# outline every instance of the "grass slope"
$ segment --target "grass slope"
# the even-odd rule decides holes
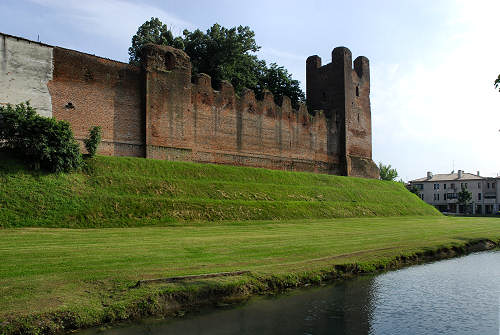
[[[54,175],[28,171],[19,162],[4,156],[0,158],[0,226],[7,227],[39,226],[48,227],[115,227],[175,224],[196,221],[251,220],[274,220],[330,218],[370,216],[440,215],[437,211],[406,190],[400,183],[311,173],[289,172],[241,167],[188,163],[117,157],[97,157],[91,163],[87,172]]]
[[[301,280],[315,280],[338,265],[353,264],[369,272],[377,268],[383,268],[398,256],[462,245],[469,241],[479,239],[500,240],[500,218],[459,218],[440,216],[420,217],[353,218],[312,220],[206,223],[164,227],[88,229],[36,228],[0,229],[0,332],[19,329],[19,324],[5,322],[28,315],[21,328],[23,334],[35,333],[45,326],[55,330],[61,324],[81,327],[161,312],[162,308],[189,304],[191,297],[205,296],[217,299],[225,292],[259,292],[264,285],[274,285],[280,280],[287,281],[289,286],[300,285]],[[152,284],[134,288],[137,280],[164,277],[229,271],[250,270],[252,275],[168,284]],[[164,299],[177,293],[171,302]]]

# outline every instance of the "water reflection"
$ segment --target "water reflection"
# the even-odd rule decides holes
[[[372,334],[500,334],[499,328],[500,310],[500,252],[484,252],[464,257],[406,269],[377,276],[373,284],[371,301],[373,311],[370,330]]]
[[[183,319],[168,321],[149,321],[122,328],[99,332],[94,330],[86,331],[82,335],[100,334],[105,335],[121,335],[198,334],[202,335],[223,334],[426,334],[499,334],[500,252],[491,252],[471,255],[466,257],[415,267],[371,277],[365,277],[326,287],[309,289],[274,298],[257,298],[238,308],[193,314]]]

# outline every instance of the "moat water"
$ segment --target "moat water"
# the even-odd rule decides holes
[[[374,276],[367,276],[323,287],[299,290],[272,298],[257,297],[237,307],[191,313],[182,319],[164,320],[151,320],[107,330],[86,330],[79,335],[135,335],[200,334],[206,335],[219,334],[431,334],[466,334],[499,335],[500,305],[500,251],[490,251],[424,265],[420,265]]]

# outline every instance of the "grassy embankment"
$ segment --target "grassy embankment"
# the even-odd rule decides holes
[[[9,159],[0,161],[0,223],[5,227],[24,227],[0,229],[0,333],[37,333],[91,326],[118,320],[165,314],[188,309],[193,304],[219,302],[223,300],[329,280],[354,272],[368,272],[400,266],[404,262],[435,256],[431,251],[454,247],[458,253],[467,242],[480,239],[500,241],[500,220],[493,218],[452,218],[442,216],[397,184],[363,179],[208,165],[163,162],[137,159],[98,157],[93,173],[49,175],[28,172]],[[165,284],[150,284],[134,287],[138,280],[162,277],[208,273],[249,269],[249,275]],[[105,226],[150,226],[146,227],[92,229],[45,228],[50,227],[100,227]]]
[[[371,216],[438,215],[436,210],[405,190],[401,184],[382,181],[307,173],[295,173],[240,167],[160,161],[131,158],[98,157],[93,164],[92,173],[78,173],[58,175],[28,172],[12,160],[0,159],[0,226],[9,227],[35,226],[52,227],[115,227],[157,225],[197,221],[245,220],[273,220]]]

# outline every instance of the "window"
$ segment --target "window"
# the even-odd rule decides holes
[[[447,193],[447,197],[448,201],[450,199],[456,199],[457,197],[457,193]]]
[[[439,184],[434,184],[434,189],[437,190],[435,189],[439,190]]]
[[[492,184],[492,188],[495,188],[496,184],[494,181]]]
[[[414,186],[415,186],[417,190],[423,190],[424,186],[423,184],[414,184]]]
[[[359,88],[360,87],[356,86],[356,96],[359,97]]]
[[[451,185],[452,190],[453,189],[455,189],[455,185],[453,182]]]
[[[481,183],[479,181],[478,186],[478,188],[481,188]]]
[[[481,200],[481,193],[478,193],[478,200]]]
[[[445,183],[443,188],[446,189],[447,187],[447,185]]]
[[[445,192],[444,197],[445,202],[447,199],[447,194]]]
[[[487,183],[487,187],[489,190],[490,186],[490,183]]]
[[[439,193],[438,195],[437,193],[437,199],[439,202],[440,198],[439,200],[440,196]]]

